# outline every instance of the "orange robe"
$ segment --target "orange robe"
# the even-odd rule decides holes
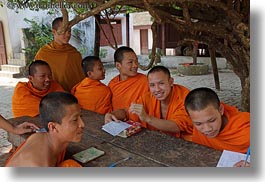
[[[35,57],[35,60],[42,60],[47,62],[51,68],[54,80],[56,80],[65,90],[70,92],[71,88],[83,79],[85,76],[83,72],[81,64],[82,64],[82,58],[80,53],[73,46],[69,44],[63,45],[59,45],[52,41],[51,43],[47,44],[41,48],[40,49],[37,53]]]
[[[246,112],[239,112],[237,108],[224,104],[223,103],[225,111],[224,114],[228,119],[228,121],[226,125],[220,133],[214,138],[209,138],[201,133],[194,127],[192,140],[197,143],[200,144],[219,150],[228,150],[237,152],[246,153],[248,148],[250,145],[250,113]]]
[[[71,92],[78,100],[78,102],[83,109],[89,110],[100,113],[101,114],[105,114],[112,111],[111,100],[111,92],[109,88],[109,87],[97,80],[93,80],[89,78],[86,78],[72,88]]]
[[[36,117],[39,113],[39,104],[42,98],[46,95],[51,92],[58,91],[64,91],[64,90],[57,82],[53,81],[52,81],[49,89],[41,91],[36,89],[33,87],[31,82],[18,82],[14,90],[14,93],[12,99],[12,109],[13,115],[14,117],[27,116]]]
[[[64,162],[64,158],[66,150],[63,150],[59,156],[58,157],[56,165],[58,167],[82,167],[79,163],[71,159],[65,160]],[[14,156],[23,146],[26,142],[28,140],[25,140],[25,141],[21,143],[15,151],[6,161],[4,166],[6,167],[10,161]]]
[[[112,108],[113,110],[122,109],[129,109],[129,107],[132,102],[136,102],[137,99],[143,94],[149,91],[148,81],[146,76],[140,73],[137,74],[137,75],[133,77],[129,77],[127,80],[121,81],[120,82],[119,75],[115,77],[109,82],[109,86],[111,90],[112,94]]]
[[[178,126],[181,132],[179,133],[163,132],[171,135],[183,138],[187,140],[191,141],[192,131],[193,133],[193,124],[185,110],[184,103],[186,96],[189,92],[189,91],[190,90],[185,87],[180,85],[174,84],[171,91],[171,95],[167,112],[165,119],[168,120],[174,121]],[[151,92],[149,92],[137,99],[137,103],[143,105],[145,110],[148,115],[161,119],[161,102],[155,98]],[[130,114],[129,116],[131,120],[138,121],[142,122],[142,126],[151,130],[159,130],[154,127],[150,125],[143,121],[140,121],[139,117],[135,114]]]

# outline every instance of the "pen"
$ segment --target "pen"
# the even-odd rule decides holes
[[[250,154],[250,146],[247,151],[246,158],[244,162],[244,168],[246,165],[247,161]]]
[[[116,165],[120,163],[128,160],[132,158],[129,156],[116,162],[109,165],[108,167],[115,167]]]

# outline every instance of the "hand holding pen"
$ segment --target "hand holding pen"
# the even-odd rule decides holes
[[[250,147],[249,147],[246,155],[246,159],[244,160],[242,160],[240,161],[235,164],[234,163],[234,167],[250,167],[250,162],[248,162],[248,160],[250,153]]]

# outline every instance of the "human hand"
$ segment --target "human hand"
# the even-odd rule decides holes
[[[107,113],[105,114],[104,123],[106,124],[112,121],[114,121],[119,122],[119,121],[115,115],[111,113]]]
[[[245,160],[242,160],[238,162],[233,165],[233,167],[250,167],[250,163],[248,162],[247,161],[245,165]]]
[[[149,120],[150,117],[149,116],[146,112],[142,104],[136,104],[132,103],[129,109],[129,113],[130,112],[134,114],[138,115],[138,117],[139,117],[141,121],[145,121]]]
[[[39,128],[39,127],[32,123],[28,122],[25,122],[16,126],[14,126],[14,133],[17,134],[22,134],[30,132],[33,132],[41,128]]]

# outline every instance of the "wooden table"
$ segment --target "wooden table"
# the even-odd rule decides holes
[[[70,158],[74,154],[90,147],[93,146],[101,150],[105,151],[105,155],[87,163],[83,164],[83,166],[90,167],[106,167],[112,163],[120,160],[129,156],[132,158],[119,164],[116,167],[163,167],[167,166],[178,167],[215,167],[217,164],[221,154],[221,152],[207,147],[190,142],[177,138],[155,131],[144,129],[141,132],[127,138],[114,137],[101,129],[104,122],[104,116],[88,110],[82,110],[82,113],[85,126],[83,137],[81,143],[71,143],[67,149],[66,158]],[[8,133],[8,140],[16,147],[31,134],[15,135],[11,133]],[[15,125],[22,123],[24,121],[31,121],[40,126],[41,125],[38,117],[34,118],[26,117],[22,117],[18,118],[15,118],[8,120]]]

